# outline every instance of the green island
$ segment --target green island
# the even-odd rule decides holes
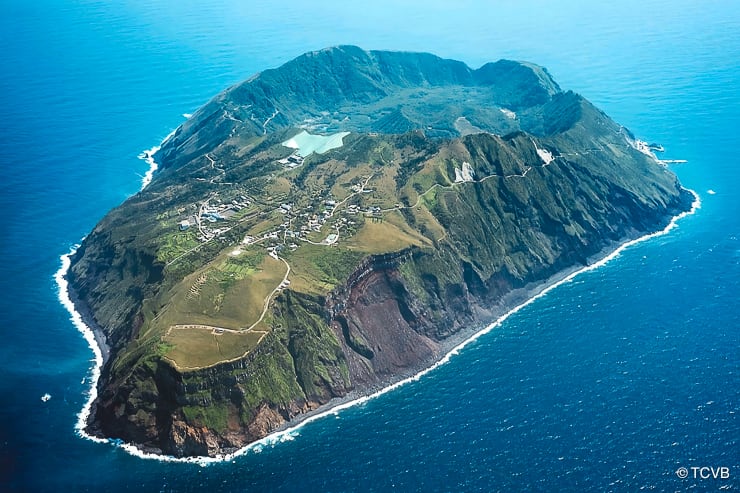
[[[577,93],[561,90],[544,68],[529,63],[501,60],[474,70],[463,63],[421,53],[382,52],[342,46],[305,54],[279,68],[264,71],[216,96],[176,130],[153,156],[160,165],[150,185],[107,214],[86,238],[73,257],[68,276],[75,304],[109,350],[87,428],[92,434],[125,440],[148,452],[181,456],[212,456],[233,451],[342,398],[364,394],[428,367],[457,343],[554,280],[614,250],[622,242],[664,228],[673,216],[690,208],[693,198],[644,144]]]

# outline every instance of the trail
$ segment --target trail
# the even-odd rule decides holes
[[[266,298],[263,304],[263,309],[261,314],[258,320],[251,325],[246,331],[250,331],[260,323],[261,323],[265,316],[269,308],[269,305],[274,295],[278,292],[288,279],[288,277],[291,271],[291,267],[285,259],[281,257],[277,257],[286,265],[287,269],[282,281]]]
[[[514,178],[522,178],[526,177],[527,173],[534,168],[545,168],[562,156],[557,156],[550,161],[539,166],[529,166],[520,174],[501,175],[495,174],[486,176],[478,180],[452,183],[448,185],[444,185],[437,183],[431,186],[425,191],[417,196],[417,200],[414,204],[406,206],[395,206],[391,208],[381,210],[381,212],[389,212],[404,209],[412,209],[418,207],[423,197],[436,188],[447,189],[451,190],[459,186],[462,186],[468,183],[482,183],[493,178],[507,179]]]
[[[279,113],[279,110],[275,109],[273,114],[265,120],[265,121],[262,126],[263,126],[263,135],[266,135],[267,131],[267,126],[271,120],[275,118]]]

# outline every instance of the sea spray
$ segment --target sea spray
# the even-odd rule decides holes
[[[134,444],[130,444],[117,440],[103,439],[89,434],[84,430],[94,402],[97,397],[97,385],[102,369],[103,357],[93,332],[84,322],[76,310],[69,296],[69,286],[66,276],[71,264],[71,257],[76,251],[77,245],[67,254],[61,256],[62,265],[55,275],[55,279],[59,288],[59,299],[70,314],[70,318],[87,341],[94,354],[88,399],[79,414],[76,429],[80,436],[99,443],[110,443],[139,458],[169,462],[190,463],[204,466],[229,461],[250,452],[259,453],[266,447],[293,440],[299,435],[299,430],[308,424],[329,416],[337,416],[341,411],[360,405],[412,382],[418,381],[424,376],[450,361],[453,356],[457,355],[466,347],[499,326],[512,315],[541,298],[559,286],[569,282],[583,273],[595,270],[616,258],[626,249],[639,243],[667,234],[676,227],[681,219],[694,213],[702,207],[699,195],[693,190],[685,189],[695,197],[690,209],[673,217],[664,229],[626,242],[598,261],[584,267],[549,285],[522,303],[514,307],[491,323],[447,352],[442,358],[427,368],[407,378],[401,380],[370,394],[333,406],[322,412],[309,416],[293,426],[270,434],[232,453],[215,455],[215,457],[178,457],[144,452]]]
[[[164,138],[160,144],[142,152],[138,156],[138,158],[143,160],[150,166],[142,178],[141,190],[147,187],[151,182],[155,173],[158,168],[158,164],[154,158],[154,156],[161,148],[174,134],[175,129]]]

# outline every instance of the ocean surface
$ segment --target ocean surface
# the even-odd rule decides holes
[[[0,255],[0,491],[207,491],[211,493],[235,491],[711,491],[740,489],[740,69],[740,5],[736,1],[502,2],[471,1],[379,2],[279,2],[224,0],[217,2],[150,2],[138,0],[5,0],[0,3]],[[136,156],[155,145],[216,92],[263,69],[276,66],[304,52],[336,44],[356,44],[364,48],[428,51],[476,66],[501,58],[528,60],[546,66],[562,87],[580,92],[639,137],[665,145],[664,158],[689,160],[673,167],[684,185],[699,193],[702,207],[667,234],[632,246],[604,266],[581,275],[536,300],[422,378],[372,400],[311,423],[285,438],[227,462],[205,466],[138,458],[113,445],[82,439],[74,427],[88,394],[93,354],[61,303],[54,277],[65,254],[113,207],[138,190],[149,165]],[[687,468],[688,478],[677,477],[679,467]]]

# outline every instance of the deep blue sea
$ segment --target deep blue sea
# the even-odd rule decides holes
[[[479,1],[353,2],[73,0],[1,0],[0,9],[0,375],[0,491],[200,491],[215,492],[286,491],[711,491],[740,489],[740,6],[736,1],[651,0],[610,2]],[[63,256],[110,209],[138,190],[147,167],[136,155],[153,146],[218,91],[265,68],[274,67],[306,51],[338,44],[356,44],[365,48],[428,51],[476,66],[501,58],[529,60],[546,66],[563,88],[577,90],[641,138],[665,145],[665,158],[689,160],[673,167],[684,185],[700,193],[702,208],[668,234],[631,247],[605,266],[576,278],[532,303],[423,378],[366,403],[305,426],[292,439],[221,464],[204,466],[139,459],[109,444],[94,443],[76,436],[74,425],[87,396],[92,353],[61,304],[53,277]],[[714,478],[702,467],[728,468],[729,478]],[[690,476],[682,480],[675,473],[685,466]]]

